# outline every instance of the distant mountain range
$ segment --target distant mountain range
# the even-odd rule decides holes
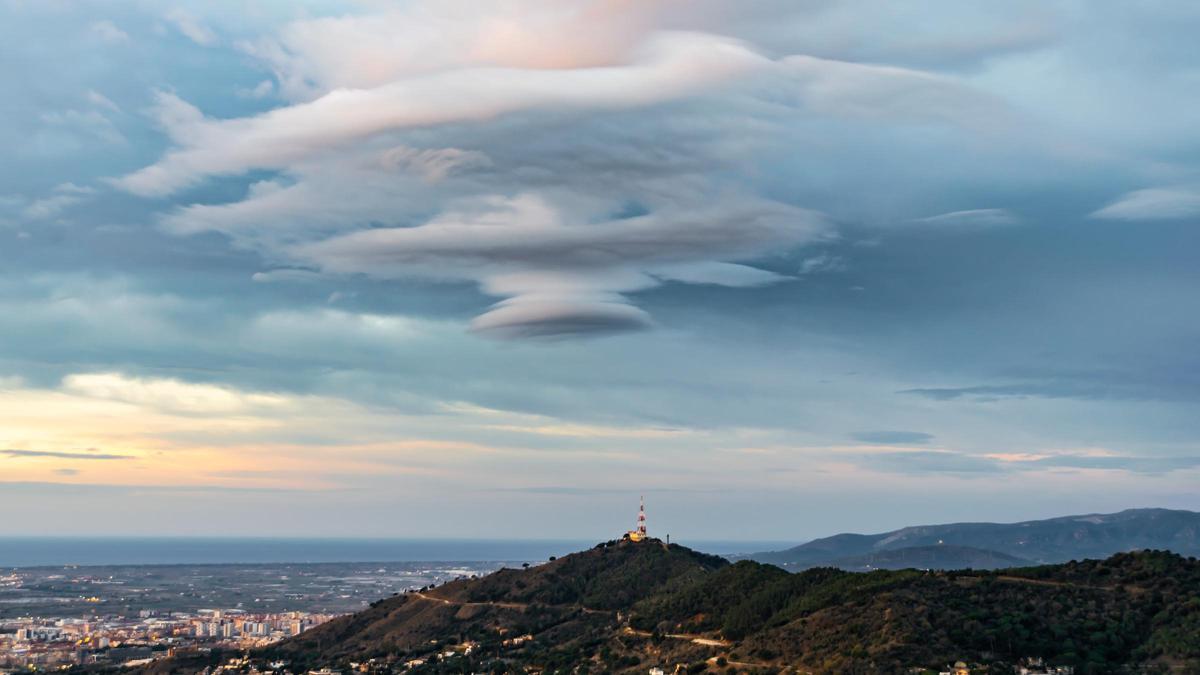
[[[1200,556],[1200,513],[1182,510],[1152,509],[1132,509],[1113,514],[1089,514],[1007,524],[989,523],[961,523],[908,527],[880,534],[841,534],[816,540],[782,551],[756,553],[740,557],[780,566],[792,571],[824,566],[856,571],[911,568],[928,569],[989,569],[1105,557],[1121,552],[1147,549],[1168,550],[1187,556]]]
[[[248,665],[240,649],[184,652],[142,668],[149,675],[207,673],[235,658],[233,673],[263,672],[269,662],[285,661],[289,672],[301,673],[316,668],[437,675],[452,673],[645,673],[661,668],[665,673],[891,673],[937,672],[957,660],[982,664],[988,673],[1011,673],[1020,659],[1034,657],[1075,668],[1077,673],[1156,672],[1200,672],[1200,561],[1165,552],[1120,553],[1107,559],[1001,571],[881,571],[859,574],[824,567],[791,574],[776,566],[747,561],[735,563],[653,539],[640,542],[616,541],[525,569],[511,569],[383,599],[361,612],[332,621],[278,644],[251,652]],[[981,554],[973,550],[958,551],[969,559]]]

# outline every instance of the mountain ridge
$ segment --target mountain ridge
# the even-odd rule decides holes
[[[767,551],[732,557],[779,565],[793,571],[822,566],[840,566],[837,561],[915,547],[954,546],[980,549],[1022,560],[1046,564],[1089,558],[1102,558],[1124,551],[1149,549],[1174,551],[1183,555],[1200,555],[1200,513],[1184,510],[1141,508],[1106,514],[1092,513],[1010,523],[966,522],[912,526],[876,534],[845,533],[816,539],[782,551]]]

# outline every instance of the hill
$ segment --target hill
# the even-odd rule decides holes
[[[908,527],[880,534],[841,534],[812,541],[786,550],[751,554],[744,558],[779,565],[793,571],[819,566],[857,565],[866,556],[878,555],[882,552],[944,545],[982,549],[1003,556],[1042,563],[1055,563],[1092,558],[1104,558],[1118,552],[1140,550],[1169,550],[1185,555],[1200,555],[1200,513],[1180,510],[1154,509],[1135,509],[1113,514],[1090,514],[1008,524],[988,523],[961,523]],[[993,567],[974,564],[970,567]]]
[[[911,666],[932,666],[959,658],[982,662],[994,660],[1010,664],[1027,655],[1078,667],[1083,672],[1112,672],[1125,665],[1154,662],[1200,669],[1200,562],[1165,552],[1120,553],[1108,559],[992,572],[954,572],[884,571],[860,574],[820,567],[790,575],[752,561],[740,562],[673,596],[649,598],[634,609],[635,625],[685,631],[711,631],[737,643],[737,652],[776,664],[791,663],[816,672],[903,672]]]
[[[466,579],[382,600],[363,612],[331,622],[255,655],[262,662],[285,659],[294,673],[321,666],[345,669],[353,663],[380,672],[638,672],[683,664],[687,672],[719,671],[843,673],[901,673],[913,668],[938,668],[957,660],[989,664],[993,673],[1006,673],[1022,657],[1040,657],[1078,667],[1081,673],[1115,672],[1128,664],[1200,669],[1200,562],[1167,552],[1120,553],[1108,559],[995,571],[879,571],[862,574],[821,567],[795,574],[750,560],[731,564],[716,558],[652,540],[612,542],[526,570],[504,570],[480,579]],[[219,654],[183,656],[151,665],[149,673],[196,672],[222,658]]]
[[[826,562],[825,566],[856,572],[867,572],[875,570],[923,569],[942,570],[965,569],[998,569],[1033,565],[1031,561],[995,551],[966,546],[938,545],[934,546],[917,546],[893,549],[886,549],[860,555],[833,559]]]

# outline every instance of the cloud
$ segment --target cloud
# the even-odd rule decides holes
[[[157,378],[136,378],[117,373],[71,374],[63,379],[63,389],[71,393],[92,398],[119,401],[149,408],[183,413],[210,414],[233,414],[282,407],[288,403],[286,398],[278,395],[261,393],[249,393],[222,386],[185,382],[173,379]]]
[[[28,218],[41,220],[56,217],[64,210],[82,201],[87,197],[95,193],[95,188],[80,186],[68,182],[58,185],[53,190],[54,194],[34,201],[25,207],[21,213]]]
[[[804,275],[845,271],[847,264],[844,258],[827,253],[823,253],[816,256],[806,258],[802,261],[798,273]]]
[[[994,131],[1011,117],[1004,104],[955,77],[902,67],[857,63],[800,54],[771,59],[746,36],[718,35],[727,12],[709,6],[693,15],[665,3],[564,2],[548,12],[544,3],[521,0],[483,9],[469,2],[417,2],[404,9],[292,22],[273,36],[243,45],[243,50],[268,64],[288,105],[244,117],[213,118],[170,92],[158,92],[154,115],[173,144],[155,163],[112,180],[121,189],[150,198],[171,195],[215,177],[267,172],[237,201],[183,204],[162,216],[163,229],[182,236],[217,231],[282,267],[315,267],[325,275],[471,283],[501,300],[471,322],[473,330],[494,337],[551,338],[631,332],[655,325],[630,295],[668,283],[753,288],[791,280],[761,260],[830,236],[831,225],[814,211],[765,197],[764,191],[740,178],[801,118]],[[840,258],[806,261],[800,273],[842,269]]]
[[[160,497],[168,501],[176,497],[216,495],[260,494],[264,495],[281,494],[309,494],[326,491],[320,488],[302,488],[214,485],[197,484],[189,485],[159,485],[107,483],[51,482],[45,481],[0,481],[6,491],[16,491],[41,497],[49,495],[58,498],[65,495],[108,496],[128,496],[136,503],[143,504],[146,497]]]
[[[957,78],[901,67],[855,63],[804,55],[788,56],[780,61],[781,70],[791,82],[801,85],[783,93],[793,93],[803,105],[817,112],[833,116],[858,118],[888,122],[923,123],[938,122],[971,129],[997,131],[1012,123],[1014,117],[1007,105],[1000,100],[973,89]]]
[[[1134,473],[1157,475],[1169,473],[1175,471],[1200,468],[1200,456],[1156,457],[1152,456],[1086,455],[1058,455],[1034,460],[1027,464],[1031,467],[1045,467],[1126,471]]]
[[[926,225],[950,228],[981,228],[1011,226],[1020,223],[1020,218],[1008,210],[992,208],[956,211],[918,219],[914,222]]]
[[[237,94],[243,97],[253,99],[262,99],[272,96],[275,92],[275,83],[271,80],[262,80],[254,88],[242,88],[238,89]]]
[[[437,182],[445,179],[450,175],[473,169],[493,166],[491,160],[484,153],[453,148],[425,149],[402,146],[396,146],[381,153],[379,157],[379,168],[390,171],[406,171],[416,173],[428,182]]]
[[[299,283],[320,281],[323,277],[320,273],[310,270],[294,268],[278,268],[260,272],[257,272],[252,275],[251,280],[257,283],[297,282]]]
[[[1003,468],[997,461],[985,457],[949,451],[891,451],[850,456],[852,460],[861,467],[874,471],[889,473],[914,474],[948,474],[971,475],[992,474],[1002,472]]]
[[[86,460],[120,460],[135,459],[130,455],[111,454],[90,452],[83,453],[14,449],[0,449],[0,454],[6,455],[10,457],[29,457]]]
[[[1032,473],[1052,469],[1112,471],[1149,475],[1161,475],[1200,468],[1200,456],[1149,456],[1121,454],[1105,450],[1051,451],[1036,453],[993,453],[980,455],[948,450],[932,451],[890,451],[848,455],[855,464],[869,470],[903,474],[959,474],[966,475],[1023,472]],[[905,432],[870,432],[884,434]]]
[[[940,401],[966,400],[980,402],[1025,398],[1068,399],[1099,401],[1176,401],[1189,402],[1200,400],[1200,370],[1188,359],[1179,359],[1174,363],[1160,366],[1147,364],[1138,367],[1079,370],[1049,369],[1025,380],[1005,383],[955,387],[930,387],[907,389],[900,392]]]
[[[215,44],[218,38],[214,31],[203,23],[190,12],[182,8],[177,8],[167,13],[164,18],[176,28],[180,33],[197,44],[203,46],[211,46]]]
[[[110,20],[102,20],[92,23],[89,29],[92,34],[105,42],[112,44],[117,44],[129,41],[129,35],[118,27]]]
[[[1117,201],[1094,212],[1091,217],[1118,220],[1157,220],[1176,219],[1200,216],[1200,188],[1188,186],[1141,189],[1127,193]]]
[[[277,168],[387,131],[485,120],[530,108],[588,109],[597,110],[648,106],[684,96],[770,63],[738,42],[714,36],[690,35],[659,35],[630,65],[572,70],[531,70],[476,68],[439,73],[387,83],[371,89],[340,89],[309,102],[277,109],[255,117],[226,120],[210,120],[170,93],[159,93],[158,117],[172,138],[185,146],[168,152],[158,163],[116,180],[118,185],[138,195],[165,195],[183,188],[206,176],[237,174],[253,169]]]
[[[851,434],[852,439],[868,443],[905,445],[910,444],[923,444],[931,442],[934,438],[932,434],[910,431],[864,431]]]
[[[638,330],[651,325],[644,311],[630,305],[622,294],[654,287],[662,278],[734,286],[756,285],[781,280],[780,275],[735,265],[713,263],[712,258],[748,259],[775,248],[787,248],[817,237],[824,229],[822,218],[811,212],[767,201],[733,200],[707,208],[596,222],[570,222],[555,206],[532,194],[511,199],[493,198],[461,211],[447,213],[419,227],[369,229],[292,249],[293,254],[331,273],[364,273],[380,278],[421,278],[476,281],[486,293],[508,297],[472,322],[474,330],[502,337],[557,337]]]
[[[86,97],[89,102],[99,107],[107,109],[113,112],[119,112],[121,111],[119,106],[111,100],[102,94],[94,90],[89,90]]]
[[[21,376],[0,376],[0,391],[12,389],[18,389],[27,385],[26,381]]]
[[[126,143],[126,138],[107,116],[96,110],[82,111],[73,109],[68,110],[44,112],[39,118],[45,126],[79,134],[86,137],[90,141],[98,140],[105,143],[114,145]]]
[[[1070,469],[1116,471],[1150,475],[1162,475],[1177,471],[1184,471],[1200,468],[1200,456],[1171,456],[1122,454],[1110,450],[1093,448],[1078,450],[1051,450],[1038,453],[992,454],[986,455],[1010,470],[1035,471],[1043,469]]]
[[[585,496],[608,495],[628,495],[635,496],[647,493],[656,494],[674,494],[681,493],[704,494],[721,492],[721,488],[676,488],[661,486],[641,486],[637,488],[625,487],[608,487],[548,486],[535,486],[504,488],[489,488],[488,492],[533,494],[541,495]]]

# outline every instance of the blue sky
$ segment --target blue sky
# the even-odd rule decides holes
[[[363,2],[36,2],[0,1],[0,68],[7,91],[0,113],[0,385],[0,509],[37,515],[4,520],[0,533],[599,537],[623,530],[642,492],[652,505],[652,524],[690,538],[791,539],[960,519],[1009,520],[1145,506],[1199,508],[1200,300],[1200,136],[1192,113],[1200,106],[1200,9],[1188,2],[852,2],[555,0]]]

